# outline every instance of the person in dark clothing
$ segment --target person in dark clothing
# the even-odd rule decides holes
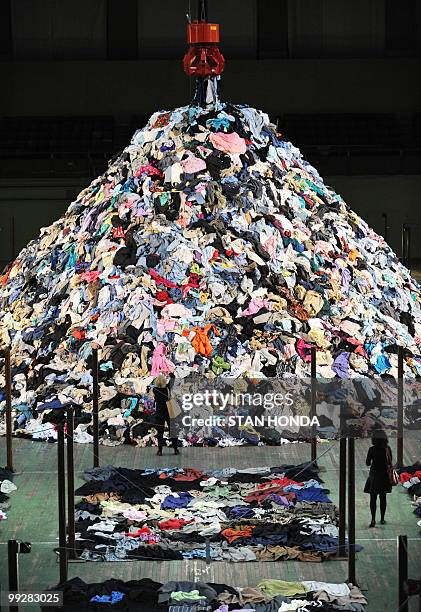
[[[372,446],[369,448],[366,460],[366,465],[370,467],[370,472],[364,488],[364,492],[370,494],[370,498],[371,522],[369,527],[375,527],[376,523],[377,497],[379,496],[380,502],[381,525],[385,524],[385,516],[387,505],[386,494],[391,493],[392,487],[389,478],[387,467],[392,463],[392,453],[388,443],[387,436],[382,432],[372,439]]]
[[[155,401],[156,415],[156,423],[158,434],[157,436],[158,440],[158,448],[157,455],[162,456],[164,441],[163,437],[165,426],[167,424],[169,433],[171,433],[171,426],[167,403],[170,397],[170,392],[167,380],[164,375],[159,375],[155,380],[155,384],[153,388],[153,392]],[[170,439],[174,450],[174,454],[178,455],[179,454],[177,438],[174,437]]]

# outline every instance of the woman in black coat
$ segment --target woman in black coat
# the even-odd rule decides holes
[[[170,417],[168,411],[167,403],[170,397],[170,392],[167,380],[163,375],[159,375],[155,380],[155,384],[153,388],[153,392],[155,401],[155,407],[156,411],[155,415],[157,431],[158,445],[158,450],[157,455],[161,457],[164,443],[163,437],[165,426],[167,424],[169,433],[171,432],[171,428]],[[179,454],[177,438],[173,437],[171,441],[174,450],[174,454],[178,455]]]
[[[379,495],[380,502],[381,524],[385,524],[385,514],[387,506],[386,494],[391,493],[392,487],[389,478],[387,467],[392,463],[392,453],[388,443],[387,435],[383,434],[376,437],[372,438],[372,445],[368,451],[365,465],[370,466],[370,472],[364,488],[364,492],[370,494],[370,507],[372,520],[369,527],[375,527],[376,523],[377,497]]]

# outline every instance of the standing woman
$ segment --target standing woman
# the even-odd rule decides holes
[[[384,432],[379,432],[376,437],[372,437],[372,446],[369,448],[366,460],[366,465],[370,467],[370,472],[364,488],[364,492],[370,494],[370,498],[371,522],[369,527],[375,527],[376,523],[377,498],[379,495],[380,503],[381,524],[385,525],[385,514],[387,506],[386,494],[391,493],[392,487],[389,478],[388,468],[392,463],[392,453],[388,443],[388,438]]]
[[[158,375],[155,380],[153,391],[155,401],[156,415],[156,423],[158,435],[157,434],[158,442],[158,448],[157,455],[162,457],[162,453],[164,442],[163,438],[164,434],[165,425],[168,426],[169,435],[171,432],[171,426],[167,403],[169,401],[170,395],[169,385],[165,376],[161,375]],[[172,437],[171,442],[174,450],[174,454],[178,455],[179,454],[177,438]]]

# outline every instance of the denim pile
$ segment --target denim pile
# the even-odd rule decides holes
[[[226,468],[203,472],[192,468],[157,468],[142,470],[109,467],[89,469],[84,476],[86,481],[75,493],[83,498],[76,506],[77,547],[81,558],[89,561],[156,560],[210,559],[217,561],[274,561],[290,559],[319,562],[336,554],[338,547],[338,510],[331,501],[318,475],[318,470],[311,464],[259,467],[241,470]]]
[[[421,462],[414,463],[416,464],[398,469],[400,484],[406,489],[412,500],[412,505],[414,508],[414,514],[419,518],[417,525],[421,528]]]
[[[100,349],[100,384],[102,439],[110,444],[141,440],[143,445],[152,441],[148,420],[148,388],[158,373],[181,378],[197,373],[211,380],[217,377],[249,377],[255,379],[285,375],[310,376],[310,348],[317,348],[317,375],[328,378],[372,377],[385,374],[397,375],[397,345],[404,347],[405,377],[412,378],[421,373],[419,345],[421,335],[420,288],[386,243],[323,180],[292,144],[283,139],[265,113],[243,105],[217,103],[206,108],[192,106],[154,113],[145,127],[137,132],[123,152],[111,160],[107,170],[80,193],[62,218],[47,227],[22,250],[0,278],[0,343],[12,347],[14,424],[17,433],[41,438],[56,437],[48,422],[54,421],[56,412],[70,404],[79,407],[76,441],[90,442],[90,404],[92,388],[92,348]]]
[[[101,583],[88,584],[78,577],[56,585],[54,589],[63,591],[63,607],[44,608],[63,611],[108,609],[128,611],[135,610],[144,610],[148,612],[238,612],[242,611],[255,612],[346,612],[365,612],[367,601],[359,588],[350,583],[331,583],[312,581],[289,582],[275,579],[262,580],[254,587],[242,587],[210,582],[173,581],[162,584],[147,578],[125,582],[117,579],[110,579]]]

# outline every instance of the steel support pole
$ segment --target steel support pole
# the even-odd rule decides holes
[[[7,459],[6,468],[12,472],[14,471],[13,460],[13,451],[12,432],[13,428],[12,423],[12,387],[11,364],[11,355],[10,348],[6,347],[4,351],[5,359],[5,373],[4,371],[5,379],[6,405],[6,451]]]
[[[66,420],[67,426],[67,443],[66,447],[67,451],[67,516],[68,553],[68,558],[72,559],[76,559],[75,546],[75,497],[74,493],[75,489],[74,464],[74,411],[72,407],[67,410],[67,416]]]
[[[62,422],[58,427],[58,442],[57,446],[58,452],[58,459],[57,463],[58,467],[58,512],[59,534],[59,556],[60,578],[60,583],[67,580],[66,528],[66,512],[65,467],[64,431]]]
[[[403,353],[403,347],[399,346],[398,349],[398,394],[397,401],[398,399],[397,414],[397,467],[403,467],[403,429],[404,395],[404,376]]]
[[[355,539],[355,439],[351,436],[348,441],[348,581],[356,586],[356,562]]]
[[[198,16],[198,21],[207,21],[208,19],[208,4],[207,0],[198,0],[197,8]]]
[[[19,591],[19,579],[18,556],[18,552],[19,548],[18,541],[14,540],[8,540],[8,591]],[[12,612],[18,612],[20,607],[16,606],[10,606],[9,609]]]
[[[316,414],[316,351],[316,347],[311,347],[311,404],[310,417],[313,418]],[[312,425],[311,432],[311,461],[313,462],[317,460],[317,432],[316,428]]]
[[[398,572],[398,608],[399,612],[408,612],[409,609],[408,604],[408,597],[406,589],[406,584],[408,577],[408,560],[407,539],[407,535],[400,535],[397,539]]]
[[[382,216],[384,221],[384,225],[383,236],[385,241],[388,242],[388,217],[387,213],[382,213]]]
[[[346,538],[346,488],[347,480],[346,482],[347,472],[346,468],[347,460],[347,440],[345,437],[341,437],[340,442],[339,469],[339,539],[338,556],[345,557],[346,555],[345,536]]]
[[[98,360],[98,349],[93,349],[92,375],[93,379],[92,411],[93,421],[93,467],[99,467],[99,422],[98,418],[99,402],[99,383]]]
[[[404,224],[402,225],[401,234],[401,260],[403,265],[407,265],[406,246],[406,225]]]

